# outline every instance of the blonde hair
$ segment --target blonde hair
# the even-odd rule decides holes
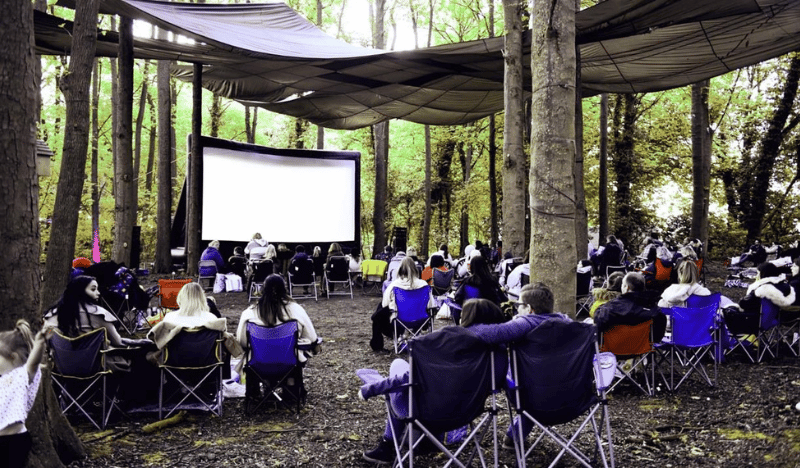
[[[16,323],[14,330],[0,332],[0,354],[9,361],[14,362],[14,354],[23,362],[27,361],[31,349],[33,345],[33,334],[27,321],[23,319],[19,319]]]
[[[269,244],[266,248],[264,255],[264,258],[270,259],[274,259],[277,255],[276,249],[274,245],[273,244]]]
[[[210,311],[204,291],[202,287],[199,283],[193,282],[183,286],[177,296],[177,302],[179,306],[179,310],[173,313],[184,316],[198,316],[203,312],[208,312]]]
[[[697,266],[693,261],[687,258],[679,264],[677,272],[678,274],[678,279],[680,284],[692,284],[697,283],[699,279],[699,275],[698,271]]]
[[[252,238],[253,240],[257,240],[262,239],[261,233],[257,232],[253,234]]]
[[[681,253],[682,257],[696,261],[698,258],[694,249],[690,246],[686,245],[681,248],[679,252]]]
[[[215,240],[213,240],[209,243],[209,247],[211,247],[215,249],[219,249],[220,245],[219,241]]]

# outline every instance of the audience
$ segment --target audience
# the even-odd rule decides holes
[[[248,255],[250,260],[257,260],[263,258],[266,248],[268,244],[266,240],[264,240],[259,232],[255,232],[251,240],[246,246],[244,250],[245,255]]]
[[[236,246],[234,249],[233,254],[228,260],[229,270],[233,273],[239,275],[243,280],[247,276],[246,272],[247,266],[247,259],[244,255],[242,246]]]
[[[687,298],[692,295],[707,296],[711,294],[709,290],[699,283],[699,274],[696,264],[687,257],[683,257],[683,260],[677,268],[677,275],[678,283],[671,285],[664,290],[658,303],[659,307],[667,308],[678,307],[685,307]]]
[[[596,310],[602,305],[620,296],[621,294],[622,281],[625,275],[622,271],[617,271],[608,276],[606,281],[605,288],[594,288],[592,291],[593,302],[590,308],[589,313],[590,317],[594,317]]]
[[[642,274],[637,272],[628,272],[623,279],[620,296],[602,305],[595,311],[594,322],[600,333],[608,330],[615,325],[636,325],[651,319],[653,320],[653,337],[655,343],[662,340],[666,327],[666,317],[657,306],[658,292],[645,289],[645,280]]]
[[[212,240],[208,245],[208,246],[202,253],[200,259],[202,261],[207,260],[214,261],[217,270],[211,267],[201,267],[199,273],[202,276],[210,276],[219,273],[223,273],[227,272],[225,263],[219,251],[220,243],[216,240]]]

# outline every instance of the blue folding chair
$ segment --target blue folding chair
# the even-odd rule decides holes
[[[450,308],[451,314],[451,318],[454,325],[460,325],[460,315],[463,308],[463,304],[459,304],[448,297],[443,301]],[[475,299],[480,298],[480,290],[476,287],[469,285],[464,285],[464,298],[463,303],[471,299]]]
[[[614,458],[611,428],[605,392],[611,380],[616,361],[612,353],[598,353],[595,327],[590,323],[548,320],[528,333],[523,339],[513,344],[511,351],[513,380],[509,384],[509,406],[517,416],[513,425],[513,439],[518,467],[524,467],[535,449],[547,436],[562,448],[549,465],[555,467],[564,455],[569,454],[585,467],[597,466],[598,458],[604,467],[614,467]],[[538,432],[534,442],[528,446],[526,432],[532,428]],[[571,435],[562,435],[559,431],[569,430]],[[592,438],[580,436],[590,431]],[[593,457],[588,455],[594,449]]]
[[[725,315],[725,325],[736,342],[725,354],[729,354],[740,348],[752,362],[761,363],[767,353],[773,358],[777,357],[778,347],[780,343],[780,311],[779,307],[766,298],[762,298],[760,309],[757,314],[747,313],[734,313]]]
[[[424,287],[412,290],[406,290],[398,288],[393,289],[394,298],[397,312],[393,322],[393,339],[395,355],[404,350],[405,346],[401,346],[400,340],[404,338],[407,341],[423,332],[427,329],[433,331],[433,318],[428,308],[428,304],[430,296],[430,285],[425,285]]]
[[[707,296],[691,295],[687,298],[686,305],[687,308],[701,308],[710,306],[715,305],[719,310],[719,305],[721,301],[721,293],[714,293]]]
[[[256,411],[262,404],[270,400],[283,401],[282,395],[295,400],[297,413],[305,399],[305,391],[302,379],[302,364],[298,358],[298,322],[294,319],[273,327],[269,327],[249,322],[247,324],[248,353],[247,362],[244,368],[246,383],[245,411],[249,413]],[[293,386],[286,386],[287,381],[291,376],[296,380]],[[294,393],[291,388],[297,389]]]
[[[672,324],[672,332],[669,339],[665,339],[655,345],[659,355],[659,361],[656,366],[668,390],[674,391],[693,374],[698,376],[711,387],[716,386],[718,369],[717,360],[713,354],[718,347],[718,339],[717,314],[718,304],[712,303],[708,306],[696,308],[675,307],[667,310]],[[702,361],[707,357],[712,361],[713,369],[713,380]],[[669,360],[669,378],[665,375],[663,363]],[[682,372],[683,376],[675,383],[675,372]],[[676,369],[676,359],[679,363]]]
[[[496,394],[503,386],[508,364],[506,352],[494,352],[493,348],[468,330],[461,327],[449,326],[409,342],[408,415],[400,418],[404,427],[395,427],[390,420],[396,454],[395,467],[413,466],[414,452],[425,438],[437,448],[448,461],[445,466],[455,465],[460,467],[471,466],[474,460],[481,466],[498,466],[497,409]],[[442,441],[441,435],[464,427],[468,426],[467,433],[456,448],[448,448]],[[485,450],[481,443],[489,434],[492,438],[493,458],[490,464],[486,459]],[[387,395],[388,411],[393,412],[392,406]]]

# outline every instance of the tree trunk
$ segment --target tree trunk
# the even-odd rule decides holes
[[[210,113],[210,127],[211,125],[210,134],[211,137],[219,137],[219,129],[221,125],[221,120],[223,113],[221,105],[221,98],[218,94],[213,94],[212,99],[212,105]]]
[[[710,197],[710,165],[711,167],[709,120],[708,108],[710,80],[705,80],[692,85],[692,147],[693,177],[693,190],[691,236],[700,239],[703,245],[708,245],[708,221]]]
[[[505,120],[503,135],[503,159],[502,174],[503,180],[502,219],[503,248],[516,256],[521,256],[527,248],[525,244],[525,170],[527,166],[523,143],[524,113],[523,108],[524,98],[523,91],[522,30],[521,13],[526,6],[524,2],[513,0],[503,0],[505,20],[505,52],[504,56],[505,70],[505,96],[504,100]]]
[[[463,148],[465,143],[461,142],[458,147],[462,166],[462,178],[463,184],[462,186],[465,192],[469,186],[471,175],[471,170],[473,150],[471,144],[467,144],[467,148]],[[469,231],[469,213],[470,207],[463,196],[462,200],[459,234],[460,245],[462,249],[470,244]]]
[[[580,48],[576,45],[576,64],[575,113],[575,128],[576,158],[574,168],[575,200],[576,214],[575,226],[576,240],[576,259],[584,259],[588,258],[587,250],[588,240],[588,224],[585,195],[584,180],[583,124],[581,71],[580,64]],[[580,7],[578,2],[576,8]]]
[[[423,258],[427,258],[429,253],[430,235],[432,209],[431,188],[431,165],[432,159],[430,133],[430,125],[424,125],[425,145],[425,170],[424,189],[425,199],[423,223],[422,242],[420,254]]]
[[[600,129],[599,158],[598,193],[599,242],[606,238],[609,234],[608,185],[608,171],[607,167],[608,151],[608,108],[609,102],[607,93],[601,94],[599,125]]]
[[[132,236],[136,215],[137,202],[134,197],[136,193],[135,188],[132,147],[133,66],[134,66],[133,45],[132,19],[121,16],[120,21],[119,58],[118,63],[118,126],[114,129],[117,142],[114,155],[115,165],[115,175],[114,179],[115,189],[115,213],[113,258],[115,262],[134,267],[139,265],[131,265]]]
[[[172,268],[170,245],[172,206],[172,140],[171,123],[172,105],[169,69],[170,61],[160,60],[157,66],[158,123],[157,207],[156,234],[156,253],[154,268],[154,273],[169,273]],[[161,40],[166,38],[167,32],[160,28],[158,35]]]
[[[89,93],[96,46],[96,28],[98,12],[98,0],[88,0],[78,4],[76,8],[72,50],[69,72],[62,78],[61,83],[66,102],[66,127],[70,130],[65,133],[61,164],[53,215],[50,240],[47,254],[41,300],[43,305],[48,306],[55,302],[67,284],[74,252],[81,198],[85,176],[89,135],[90,103]],[[38,258],[32,261],[38,265]],[[31,98],[31,102],[35,104],[35,98]]]
[[[188,187],[186,200],[187,204],[186,241],[187,275],[192,276],[197,275],[197,264],[200,258],[201,217],[200,208],[200,193],[201,189],[200,180],[202,172],[202,158],[200,152],[199,139],[202,133],[202,64],[194,63],[192,87],[193,91],[192,131],[191,146],[187,164],[187,175]]]
[[[576,210],[573,167],[576,159],[575,124],[575,84],[576,72],[575,39],[575,17],[576,9],[574,0],[553,0],[552,4],[535,3],[531,15],[532,42],[531,47],[532,103],[531,149],[532,161],[530,172],[531,228],[530,255],[531,282],[542,281],[550,286],[555,296],[555,309],[574,316],[575,310],[576,277],[574,252],[576,252],[575,227]]]
[[[489,145],[488,150],[489,166],[488,170],[490,199],[490,233],[489,244],[495,246],[499,238],[499,221],[498,217],[499,213],[498,202],[496,164],[497,151],[496,138],[496,116],[492,114],[489,118]]]
[[[153,173],[155,165],[155,158],[157,135],[156,131],[157,127],[157,108],[151,92],[147,94],[148,105],[150,110],[149,143],[148,154],[146,168],[145,188],[147,193],[152,193]]]
[[[373,245],[373,256],[381,251],[384,246],[388,244],[386,228],[388,193],[387,183],[388,175],[389,131],[389,122],[383,122],[373,126],[375,138],[375,187],[373,217],[374,240]],[[385,0],[375,0],[373,44],[375,48],[381,49],[385,47],[384,21],[386,6]]]
[[[616,177],[615,212],[613,227],[613,232],[629,246],[632,241],[632,228],[636,225],[632,185],[638,171],[634,165],[634,140],[636,113],[640,102],[638,96],[630,94],[617,95],[614,119],[614,147],[612,163]]]
[[[135,124],[133,150],[134,148],[133,167],[133,200],[138,206],[138,189],[141,171],[141,156],[142,152],[141,143],[144,117],[147,104],[149,73],[149,67],[150,63],[147,59],[144,64],[142,75],[142,83],[137,116]]]
[[[102,71],[102,62],[96,59],[94,64],[92,90],[91,115],[91,194],[92,206],[91,210],[92,220],[93,250],[93,261],[98,262],[101,260],[99,231],[100,221],[100,197],[98,168],[99,150],[99,97],[100,75]]]

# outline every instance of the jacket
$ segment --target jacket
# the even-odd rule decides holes
[[[760,303],[762,298],[767,299],[780,308],[784,308],[791,305],[795,302],[796,296],[794,289],[785,281],[780,277],[767,277],[756,281],[748,287],[747,293],[745,297],[741,299],[738,305],[745,312],[759,313],[760,309]]]
[[[615,325],[636,325],[651,319],[653,320],[653,336],[654,342],[660,342],[664,335],[666,327],[666,317],[655,304],[659,297],[657,291],[646,290],[625,293],[599,307],[595,313],[594,322],[600,332],[606,331]]]

